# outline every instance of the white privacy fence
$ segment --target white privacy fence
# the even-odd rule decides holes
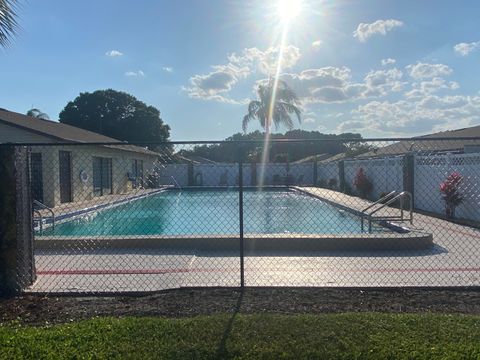
[[[330,162],[328,163],[324,163],[318,164],[317,177],[317,184],[321,185],[325,185],[333,188],[337,188],[340,182],[339,175],[339,167],[337,162]]]
[[[156,169],[159,175],[159,183],[163,185],[175,185],[183,187],[188,186],[188,164],[167,164],[165,165],[158,165],[157,169]]]
[[[314,163],[291,164],[281,163],[268,164],[264,165],[260,164],[256,164],[257,172],[258,176],[257,179],[260,180],[263,165],[264,167],[264,175],[263,184],[268,185],[280,185],[284,184],[305,185],[313,185],[314,183],[313,175]]]
[[[460,191],[464,197],[463,203],[457,207],[455,217],[471,220],[480,221],[480,153],[473,154],[452,154],[432,156],[416,156],[415,159],[414,195],[416,208],[442,214],[445,212],[445,204],[442,199],[439,188],[441,183],[451,174],[456,171],[464,178],[460,186]]]
[[[460,190],[466,200],[456,208],[456,217],[471,220],[480,221],[480,154],[446,154],[422,156],[414,155],[413,182],[413,192],[415,208],[443,215],[445,211],[445,204],[439,189],[441,183],[453,172],[457,172],[464,178]],[[339,162],[335,161],[327,163],[317,163],[317,180],[315,181],[314,162],[297,164],[277,163],[266,164],[263,170],[261,164],[243,164],[243,182],[245,186],[256,185],[261,182],[265,185],[283,185],[287,184],[310,186],[316,184],[320,186],[338,189],[341,183]],[[344,179],[346,186],[356,193],[353,183],[357,173],[361,167],[373,187],[369,197],[376,200],[383,194],[394,190],[398,191],[409,190],[404,188],[405,156],[395,156],[380,158],[344,160]],[[216,163],[214,164],[163,164],[159,170],[160,176],[160,184],[187,186],[238,186],[238,164],[232,163]]]
[[[388,193],[395,190],[400,191],[404,190],[403,187],[403,157],[392,157],[390,158],[355,160],[347,160],[344,162],[345,170],[345,182],[353,188],[353,183],[358,169],[363,168],[364,171],[367,177],[373,185],[373,189],[371,194],[372,198],[376,199],[380,198],[383,193]]]
[[[445,206],[440,189],[440,184],[445,181],[450,174],[457,171],[463,179],[459,191],[465,197],[463,203],[457,207],[455,217],[469,220],[480,221],[480,153],[464,154],[455,154],[449,153],[445,154],[423,156],[414,154],[413,185],[413,193],[415,208],[443,215],[445,214]],[[348,160],[344,160],[344,175],[345,183],[355,194],[356,190],[353,183],[357,173],[361,167],[373,186],[370,198],[376,200],[383,194],[394,190],[399,191],[407,190],[404,186],[405,156],[400,156],[392,157]],[[318,174],[319,184],[326,183],[328,179],[335,178],[339,180],[339,163],[334,161],[329,163],[319,163],[318,168]]]
[[[178,185],[182,187],[189,186],[234,186],[238,185],[239,180],[239,166],[235,163],[217,163],[213,164],[165,164],[160,166],[158,170],[160,184],[167,185]],[[286,184],[303,185],[314,185],[314,162],[298,164],[276,163],[265,164],[264,169],[262,164],[243,164],[243,184],[247,186],[259,184],[263,174],[263,179],[262,183],[265,185],[282,185]]]

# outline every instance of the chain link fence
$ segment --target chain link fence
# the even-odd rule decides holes
[[[331,140],[273,140],[267,145],[257,141],[204,142],[132,145],[118,144],[34,144],[18,146],[28,150],[29,187],[31,196],[35,281],[26,291],[50,293],[68,292],[91,293],[140,292],[182,287],[213,286],[327,286],[350,287],[451,286],[480,286],[480,138],[435,139],[414,138],[409,139]]]

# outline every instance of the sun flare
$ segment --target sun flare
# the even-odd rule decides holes
[[[289,23],[293,19],[299,15],[302,9],[302,0],[279,0],[277,4],[277,12],[278,16],[283,23]]]

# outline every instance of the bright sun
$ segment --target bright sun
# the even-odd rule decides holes
[[[279,0],[277,4],[277,12],[279,17],[283,23],[289,23],[293,19],[300,14],[302,7],[302,0]]]

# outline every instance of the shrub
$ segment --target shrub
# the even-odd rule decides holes
[[[328,187],[331,189],[336,189],[337,187],[337,180],[336,178],[332,178],[328,180]]]
[[[326,183],[324,179],[318,178],[317,181],[317,186],[321,188],[325,188],[326,187]]]
[[[348,195],[353,195],[353,192],[351,187],[348,183],[344,183],[344,187],[343,192]]]
[[[363,168],[359,168],[355,176],[353,183],[354,186],[362,198],[367,198],[367,196],[371,193],[373,189],[373,185],[366,175]]]
[[[443,199],[445,203],[445,212],[447,218],[453,218],[455,214],[455,208],[463,202],[464,198],[463,194],[459,191],[459,187],[463,180],[463,177],[457,172],[452,172],[447,178],[447,179],[440,184],[440,191]]]

